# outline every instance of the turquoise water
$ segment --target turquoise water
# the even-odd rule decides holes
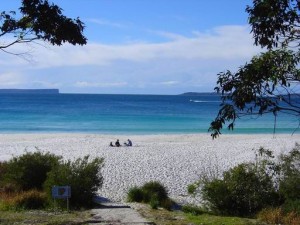
[[[73,94],[46,95],[38,94],[33,95],[27,94],[9,94],[11,95],[0,94],[0,133],[47,132],[78,132],[82,133],[125,134],[143,134],[198,133],[206,133],[211,122],[217,114],[220,102],[219,97],[214,95],[189,96],[171,95],[119,95]],[[260,118],[244,118],[238,121],[234,132],[229,132],[234,134],[245,133],[273,133],[274,119],[272,116],[265,116]],[[290,117],[286,115],[279,115],[277,119],[277,128],[276,133],[290,133],[294,132],[298,122],[297,118]],[[227,134],[226,128],[223,132]]]

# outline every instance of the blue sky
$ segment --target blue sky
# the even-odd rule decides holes
[[[74,18],[78,17],[87,25],[84,33],[89,43],[85,46],[74,46],[67,44],[60,47],[54,47],[48,44],[38,45],[24,45],[14,46],[10,51],[30,51],[26,60],[0,52],[0,88],[58,88],[63,93],[93,93],[116,94],[176,94],[193,91],[198,92],[212,92],[215,87],[218,73],[229,69],[234,71],[262,50],[258,47],[254,46],[250,28],[247,22],[246,5],[252,4],[250,0],[217,0],[213,1],[199,0],[55,0],[51,1],[63,9],[65,15]],[[16,10],[20,5],[20,0],[11,0],[1,3],[1,10]],[[0,44],[8,40],[0,38]]]

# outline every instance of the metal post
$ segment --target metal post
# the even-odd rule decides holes
[[[57,213],[56,200],[57,199],[53,198],[54,204],[54,214],[56,214]]]

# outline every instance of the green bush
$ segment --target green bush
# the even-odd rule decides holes
[[[223,180],[215,179],[211,181],[204,184],[203,188],[201,191],[204,200],[207,201],[211,210],[217,213],[224,214],[234,214],[232,213],[231,213],[233,205],[232,204],[232,197],[230,192],[226,184]]]
[[[279,185],[280,189],[279,188],[280,193],[287,201],[296,199],[300,200],[300,173],[298,174],[292,174],[286,175],[286,177],[280,181]]]
[[[83,157],[85,158],[80,158],[72,162],[70,160],[54,168],[48,173],[48,177],[46,181],[44,186],[51,199],[51,190],[53,186],[64,186],[66,185],[71,186],[71,191],[70,206],[76,208],[89,207],[93,206],[93,198],[96,194],[98,190],[102,186],[103,180],[101,173],[101,169],[103,165],[103,158],[96,158],[90,161],[88,156]]]
[[[163,200],[168,199],[168,194],[166,188],[160,183],[156,181],[152,181],[145,183],[142,187],[143,197],[143,201],[146,202],[150,202],[152,198],[158,199],[157,200],[160,204]]]
[[[32,193],[43,190],[47,193],[49,205],[52,201],[52,197],[51,194],[52,186],[59,185],[63,186],[67,185],[71,186],[71,191],[72,195],[70,199],[70,206],[79,208],[92,206],[92,200],[99,188],[102,186],[103,180],[101,173],[100,174],[103,163],[103,159],[99,158],[89,161],[89,156],[86,156],[82,159],[78,159],[73,162],[69,161],[65,162],[62,161],[62,157],[47,153],[36,152],[34,153],[25,153],[24,155],[16,157],[7,162],[0,163],[0,190],[3,196],[8,196],[11,194],[16,197],[16,203],[12,203],[11,198],[7,198],[8,200],[4,205],[12,205],[16,204],[19,207],[29,208],[40,207],[38,201],[40,198],[33,198],[37,195],[29,195],[31,190],[37,190]]]
[[[253,164],[241,164],[224,173],[224,179],[218,179],[205,183],[202,190],[203,199],[209,202],[211,209],[218,213],[231,215],[244,216],[249,216],[253,215],[264,207],[268,206],[279,205],[279,196],[274,188],[272,178],[266,173],[263,174],[258,172]]]
[[[130,202],[142,202],[143,200],[143,192],[140,188],[136,187],[131,187],[133,188],[130,188],[127,194],[127,201]]]
[[[188,186],[188,193],[196,197],[198,193],[207,203],[212,210],[217,213],[223,214],[243,216],[249,216],[253,215],[257,212],[266,207],[276,207],[280,206],[284,209],[285,213],[298,213],[300,208],[299,204],[300,198],[300,145],[296,144],[295,148],[287,154],[282,154],[276,160],[273,155],[272,151],[261,148],[256,152],[256,161],[253,163],[247,163],[241,164],[223,173],[223,179],[215,178],[211,179],[204,176],[198,181]]]
[[[300,200],[300,149],[300,145],[296,144],[295,148],[290,152],[286,155],[280,155],[279,160],[278,167],[280,168],[279,183],[279,191],[286,201],[295,200]]]
[[[290,200],[286,200],[283,205],[282,208],[285,213],[294,212],[298,214],[299,216],[300,214],[300,199],[293,199],[295,200],[288,199]]]
[[[4,177],[6,173],[7,167],[7,162],[1,162],[0,160],[0,189],[4,184]]]
[[[161,206],[162,207],[169,210],[171,209],[173,202],[169,199],[168,194],[166,189],[163,185],[156,181],[152,181],[145,183],[142,187],[138,188],[139,187],[134,187],[129,190],[127,194],[127,200],[130,202],[141,202],[148,203],[152,207],[150,208],[156,209]]]
[[[23,155],[13,158],[6,163],[5,168],[5,172],[2,178],[2,182],[1,182],[4,186],[8,184],[13,185],[21,191],[24,191],[32,189],[42,190],[43,184],[47,178],[47,174],[52,168],[60,164],[61,157],[53,154],[37,152],[31,153],[28,152]]]
[[[171,210],[174,205],[176,204],[172,199],[168,198],[163,200],[162,200],[160,204],[164,209]]]
[[[151,208],[154,209],[158,209],[158,208],[161,204],[161,202],[159,200],[157,195],[155,194],[154,194],[150,197],[150,201],[148,201]]]
[[[189,194],[190,194],[194,195],[196,192],[198,187],[197,183],[192,184],[188,185],[187,189],[188,193]]]

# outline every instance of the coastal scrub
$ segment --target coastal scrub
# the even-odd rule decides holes
[[[43,153],[39,151],[33,153],[27,152],[21,156],[15,157],[8,161],[0,163],[1,176],[0,189],[0,210],[19,209],[38,209],[48,207],[53,204],[51,193],[53,186],[70,186],[71,190],[70,207],[75,208],[84,208],[93,206],[93,198],[98,190],[102,187],[103,179],[101,172],[103,164],[103,159],[99,158],[89,159],[89,156],[85,156],[74,161],[64,161],[62,156],[58,156],[48,153]],[[58,205],[63,202],[57,201]]]

